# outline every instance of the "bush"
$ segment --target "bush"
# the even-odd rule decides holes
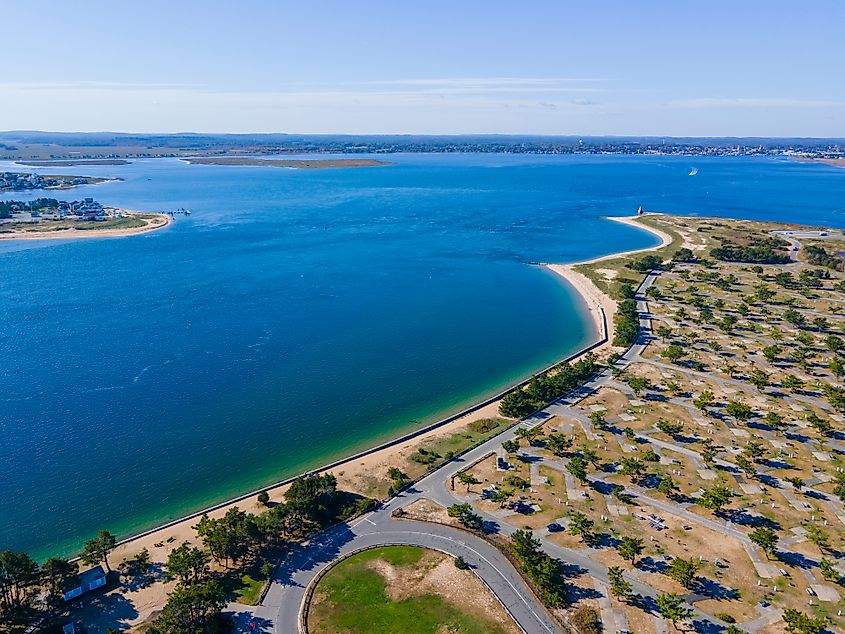
[[[578,634],[602,634],[603,628],[599,613],[594,607],[588,606],[582,606],[575,611],[572,616],[572,623]]]
[[[495,429],[499,425],[500,421],[494,418],[487,418],[473,421],[469,425],[470,430],[475,433],[486,433]]]
[[[625,299],[619,303],[617,312],[614,319],[615,325],[615,336],[613,342],[614,345],[627,347],[634,344],[638,338],[640,330],[638,313],[636,303],[633,299]]]
[[[646,273],[658,267],[662,264],[662,259],[658,256],[648,254],[636,260],[626,263],[625,267],[641,273]]]
[[[265,506],[269,503],[270,499],[269,493],[266,491],[262,491],[258,494],[257,499],[257,501],[261,504]]]

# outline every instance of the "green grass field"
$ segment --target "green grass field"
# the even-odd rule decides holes
[[[434,594],[416,594],[395,602],[387,595],[385,578],[367,564],[379,559],[397,568],[404,569],[418,567],[426,550],[416,547],[395,546],[369,550],[346,559],[332,569],[318,584],[308,618],[310,633],[377,634],[434,634],[440,632],[467,634],[494,634],[505,632],[497,623],[486,619],[470,606],[461,607],[459,595],[450,601]]]

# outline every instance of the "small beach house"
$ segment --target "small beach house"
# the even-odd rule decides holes
[[[106,575],[101,566],[87,570],[79,574],[79,584],[63,594],[64,601],[68,601],[74,599],[85,593],[105,585],[106,581]]]

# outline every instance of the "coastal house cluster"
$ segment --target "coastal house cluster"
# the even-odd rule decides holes
[[[24,173],[4,172],[0,174],[0,191],[18,191],[75,185],[80,185],[88,183],[85,178],[57,177],[44,177],[40,175],[32,173]]]
[[[104,208],[101,203],[89,197],[81,200],[67,201],[61,201],[43,198],[32,201],[18,201],[0,202],[0,223],[17,222],[38,222],[44,220],[62,220],[98,222],[113,218],[122,218],[124,214],[116,210]]]

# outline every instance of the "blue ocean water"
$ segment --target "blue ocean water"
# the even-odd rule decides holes
[[[193,209],[165,230],[125,239],[0,243],[0,548],[26,549],[40,556],[71,552],[101,527],[125,535],[373,444],[453,411],[579,348],[593,335],[582,304],[569,287],[531,261],[565,262],[654,244],[651,235],[601,218],[607,215],[628,215],[640,205],[659,211],[845,226],[845,169],[771,159],[407,154],[387,157],[397,164],[384,168],[316,170],[190,165],[171,159],[143,160],[124,166],[50,168],[41,172],[117,176],[125,181],[49,194],[66,200],[90,195],[107,204],[141,210]]]

